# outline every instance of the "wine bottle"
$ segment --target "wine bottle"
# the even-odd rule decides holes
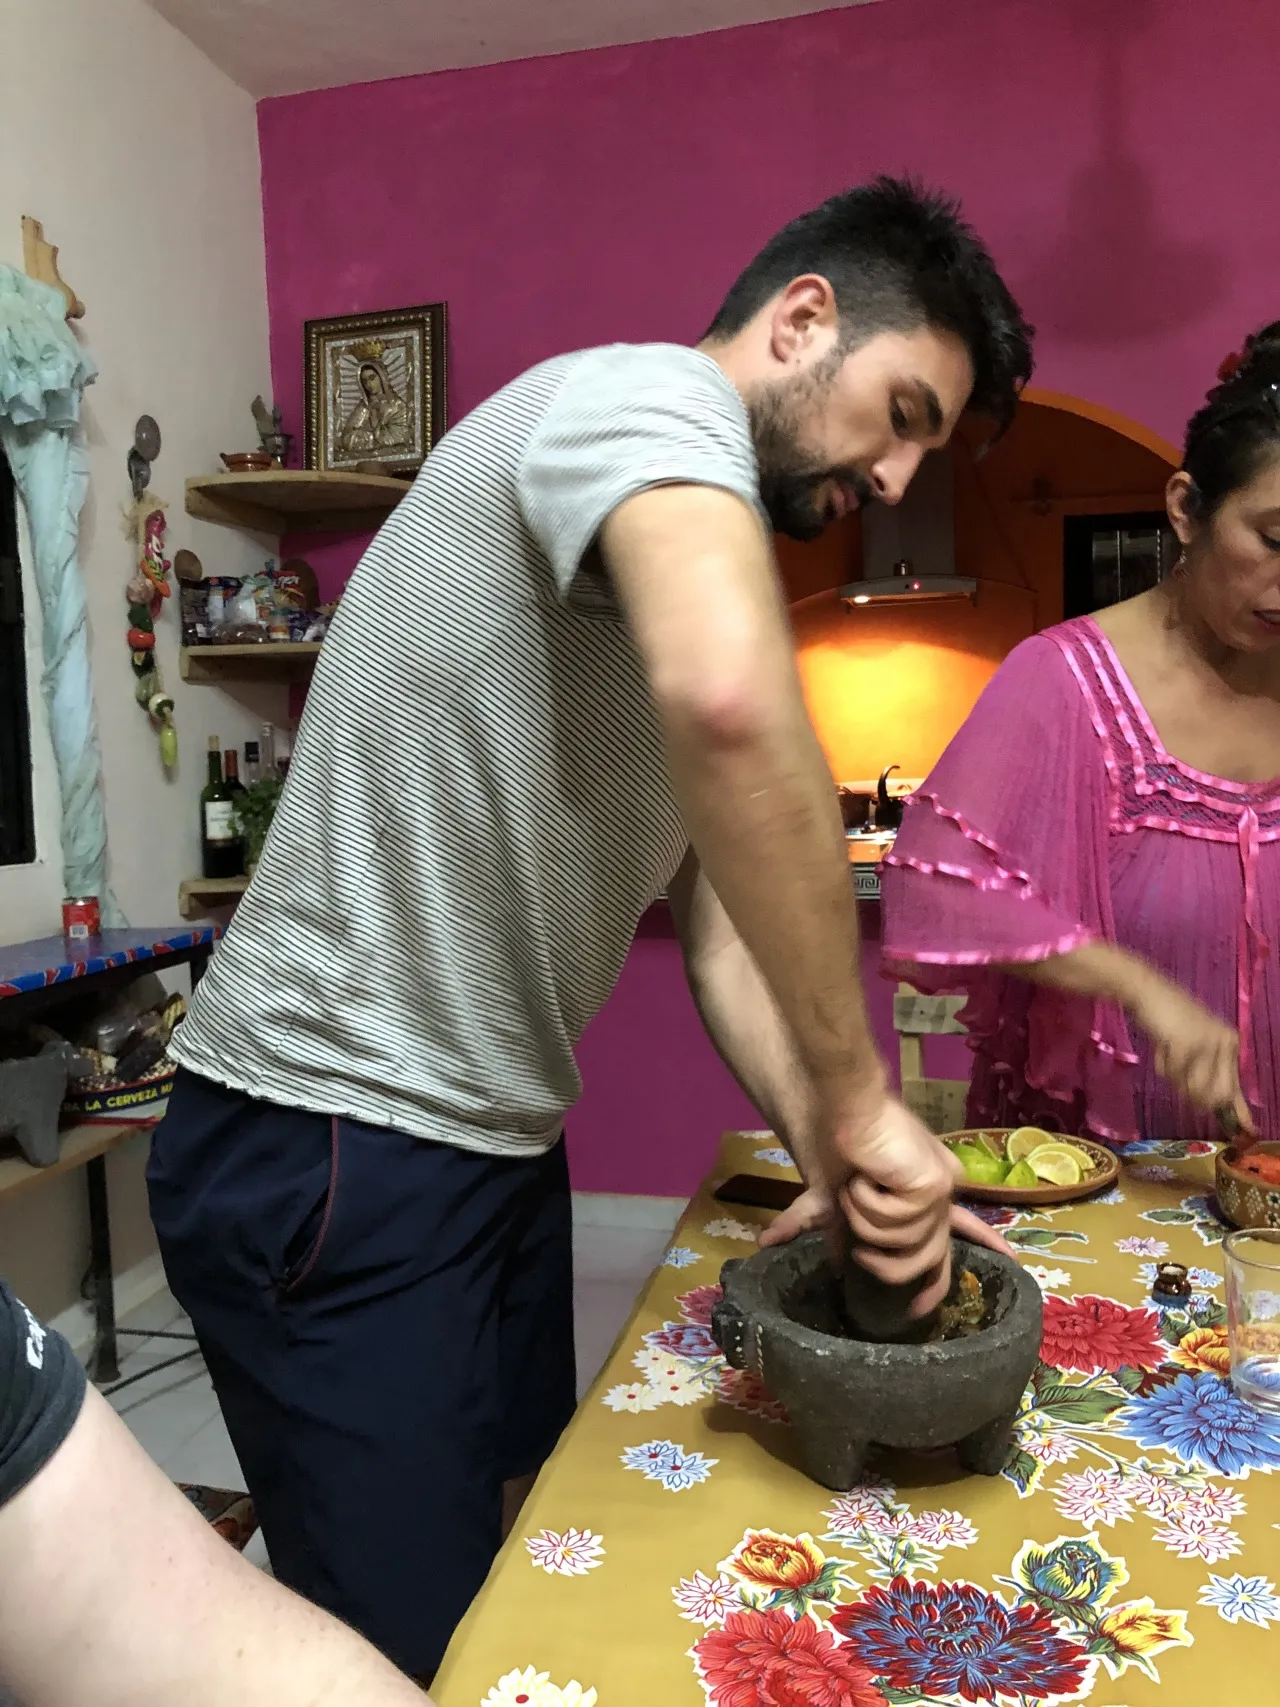
[[[237,749],[233,747],[227,750],[224,757],[225,785],[232,798],[233,808],[247,791],[239,775],[239,757]],[[236,838],[235,845],[236,873],[245,873],[247,869],[247,845],[239,819],[235,817],[232,822]]]
[[[208,742],[208,779],[201,793],[202,871],[205,878],[218,879],[241,875],[243,861],[243,849],[236,832],[234,813],[234,798],[223,777],[221,748],[218,738],[212,735]]]

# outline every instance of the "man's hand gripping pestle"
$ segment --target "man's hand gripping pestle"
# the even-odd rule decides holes
[[[912,1311],[915,1301],[922,1290],[934,1280],[934,1273],[927,1272],[904,1284],[888,1284],[866,1268],[859,1259],[859,1248],[846,1224],[842,1233],[841,1291],[845,1316],[857,1336],[868,1341],[910,1344],[924,1342],[929,1336],[937,1319],[937,1307],[922,1317]]]

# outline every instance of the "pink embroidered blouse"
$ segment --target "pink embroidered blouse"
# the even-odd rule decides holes
[[[1151,1048],[1116,1005],[1038,987],[996,968],[1039,960],[1095,940],[1109,941],[1138,954],[1240,1031],[1242,1086],[1264,1136],[1276,1132],[1280,1093],[1280,977],[1264,928],[1280,908],[1280,779],[1260,784],[1235,783],[1197,771],[1167,754],[1105,635],[1092,619],[1083,617],[1034,636],[1011,653],[908,809],[882,877],[885,970],[928,992],[967,992],[964,1014],[975,1056],[967,1116],[973,1124],[1035,1124],[1122,1142],[1137,1137],[1217,1137],[1213,1118],[1189,1107],[1154,1073]]]

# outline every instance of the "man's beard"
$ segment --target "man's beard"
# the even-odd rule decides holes
[[[819,462],[802,448],[798,423],[806,406],[813,403],[823,383],[820,374],[782,386],[762,387],[746,402],[757,461],[760,498],[775,531],[803,543],[817,538],[833,519],[818,495],[821,487],[833,479],[856,494],[860,508],[874,500],[874,490],[862,472],[850,467],[835,468]]]

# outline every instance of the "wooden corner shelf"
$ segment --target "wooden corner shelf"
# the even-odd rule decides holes
[[[309,677],[320,652],[321,642],[264,642],[259,644],[217,645],[183,647],[180,652],[180,672],[183,679],[194,684],[214,684],[234,680],[297,681]]]
[[[410,489],[411,482],[386,476],[339,472],[272,469],[245,473],[228,473],[194,477],[186,482],[186,512],[196,518],[251,531],[274,534],[309,531],[368,531],[377,527]]]
[[[48,1167],[33,1167],[20,1156],[7,1156],[0,1160],[0,1198],[7,1199],[30,1187],[67,1172],[111,1151],[148,1130],[145,1120],[133,1123],[87,1122],[65,1129],[61,1135],[58,1160]]]
[[[213,909],[234,905],[245,893],[251,880],[246,876],[213,879],[203,878],[183,880],[179,890],[179,910],[184,919],[192,920],[204,917]]]

